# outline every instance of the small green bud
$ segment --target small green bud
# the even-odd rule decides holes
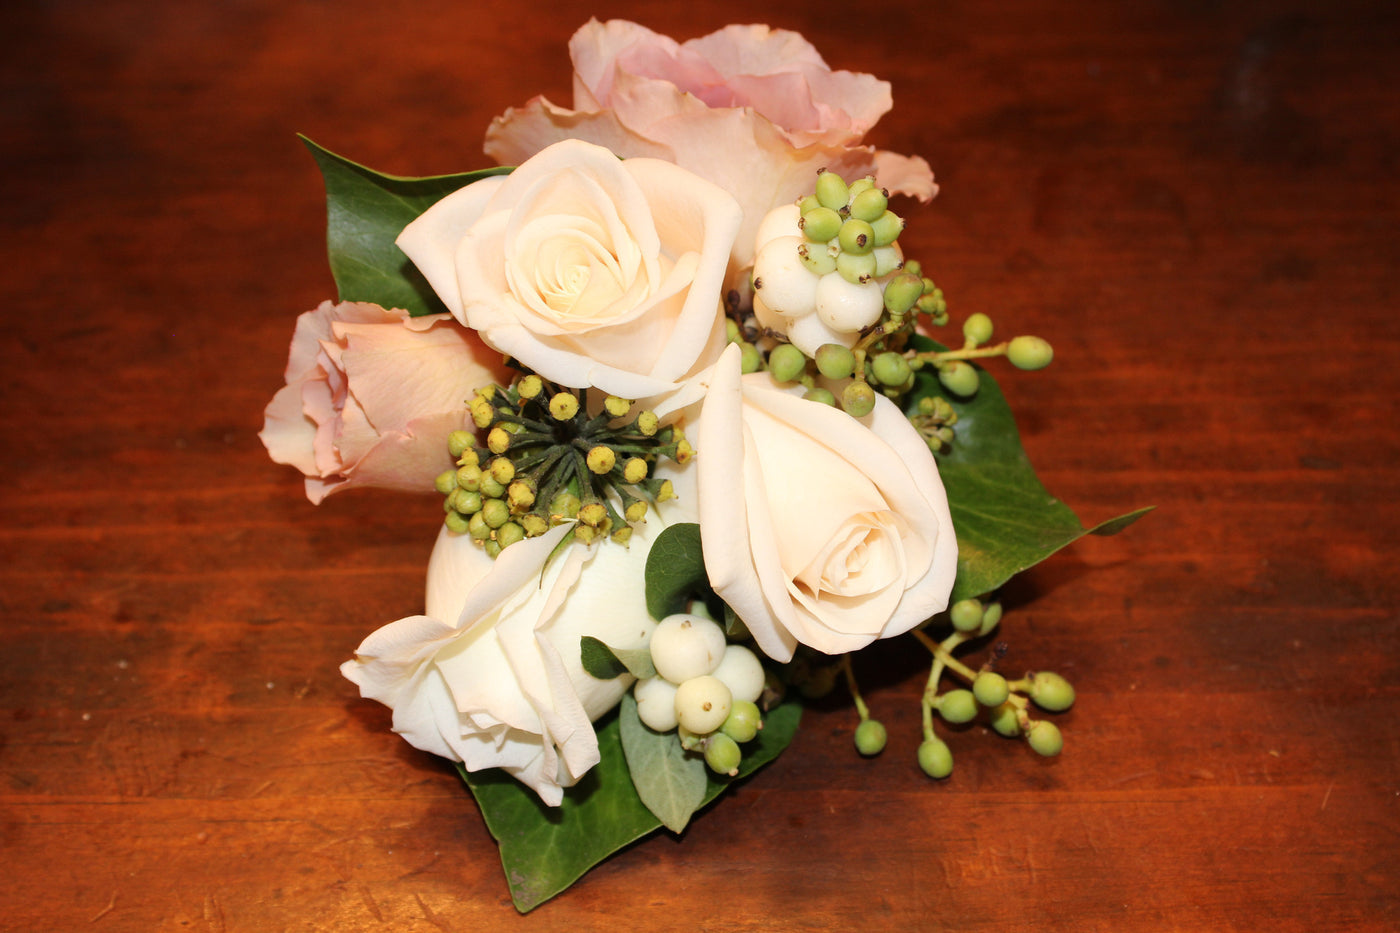
[[[482,542],[485,553],[493,560],[498,557],[502,550],[502,545],[493,538]]]
[[[503,549],[524,539],[526,535],[522,526],[514,522],[507,522],[496,530],[495,539]]]
[[[729,715],[721,727],[721,731],[737,742],[743,743],[753,740],[762,726],[761,710],[754,702],[743,700],[734,700]]]
[[[484,517],[480,511],[471,516],[468,522],[468,531],[472,538],[478,541],[484,541],[490,538],[492,530],[491,526],[487,524]]]
[[[892,387],[901,386],[908,380],[911,374],[909,363],[902,354],[892,351],[887,351],[877,355],[872,362],[872,372],[875,379],[883,385]]]
[[[814,243],[824,244],[838,235],[842,227],[843,220],[840,214],[834,209],[819,206],[813,210],[803,214],[800,219],[798,224],[806,239]]]
[[[517,480],[510,483],[507,489],[507,501],[513,513],[519,513],[529,510],[535,503],[536,493],[532,483],[522,480]]]
[[[806,391],[803,396],[804,399],[835,407],[836,403],[835,396],[827,389],[820,387],[814,387]]]
[[[984,613],[983,607],[980,601],[974,598],[967,598],[954,603],[950,610],[950,620],[954,628],[961,632],[970,632],[976,630],[981,626]]]
[[[490,426],[494,419],[495,413],[491,405],[482,395],[478,394],[469,401],[468,408],[477,429],[484,429]]]
[[[549,408],[551,416],[557,421],[567,421],[575,417],[579,408],[578,398],[570,392],[561,392],[556,394],[550,399]]]
[[[742,754],[735,740],[722,732],[711,734],[706,740],[704,756],[706,763],[714,772],[732,777],[737,776]]]
[[[1044,720],[1040,720],[1032,723],[1026,734],[1027,742],[1036,753],[1046,757],[1053,757],[1059,755],[1064,745],[1062,732],[1055,724]]]
[[[479,465],[474,464],[460,467],[455,474],[456,485],[462,489],[472,491],[479,489],[482,472]]]
[[[861,255],[868,254],[874,249],[875,243],[874,231],[868,222],[854,217],[845,221],[839,229],[838,240],[842,250],[846,252]]]
[[[1061,712],[1069,709],[1074,703],[1076,696],[1073,686],[1061,675],[1048,671],[1041,671],[1033,675],[1029,694],[1033,702],[1044,709],[1053,712]]]
[[[963,326],[963,332],[966,339],[975,345],[982,345],[987,343],[993,335],[993,325],[991,319],[985,314],[978,312],[968,317]]]
[[[923,273],[920,261],[910,259],[906,261],[904,269],[907,272],[917,277],[922,277]]]
[[[445,496],[453,492],[457,487],[456,474],[456,470],[447,470],[436,477],[434,481],[434,486],[437,492]]]
[[[738,323],[731,318],[727,318],[725,322],[726,334],[726,343],[735,343],[740,341],[742,336]]]
[[[789,344],[780,344],[770,352],[768,363],[769,370],[773,378],[779,382],[793,382],[800,378],[806,368],[807,358],[796,346]]]
[[[1053,358],[1053,350],[1050,344],[1041,338],[1033,336],[1017,336],[1010,341],[1007,350],[1007,357],[1014,367],[1024,370],[1039,370],[1049,365]]]
[[[849,206],[851,217],[867,223],[872,223],[880,218],[886,212],[888,205],[888,193],[882,189],[874,187],[873,182],[870,187],[866,187],[858,191],[853,191]]]
[[[869,757],[877,755],[884,750],[887,743],[887,730],[878,720],[868,719],[859,724],[854,735],[854,743],[859,753],[864,756]]]
[[[445,514],[444,523],[449,530],[457,534],[465,534],[468,530],[469,524],[469,520],[460,513],[454,510],[450,510]]]
[[[992,708],[997,707],[1006,701],[1009,695],[1009,686],[1004,676],[991,671],[981,671],[975,679],[972,688],[974,696],[979,704],[985,707]]]
[[[488,472],[482,474],[478,485],[479,491],[484,499],[497,498],[504,497],[506,488],[505,485],[498,481],[493,474]]]
[[[655,435],[659,429],[659,418],[655,413],[648,410],[644,410],[637,415],[636,422],[636,426],[639,432],[646,436],[650,437]]]
[[[453,509],[465,515],[472,515],[480,510],[483,503],[480,493],[459,488],[448,498]]]
[[[561,492],[556,494],[549,504],[549,512],[551,516],[556,516],[565,520],[571,520],[577,517],[581,506],[579,498],[574,494],[567,492]]]
[[[919,765],[926,775],[932,778],[941,779],[948,777],[951,773],[953,768],[953,759],[951,751],[944,742],[936,738],[931,738],[926,740],[919,746],[917,754]]]
[[[544,515],[533,512],[521,516],[519,521],[527,537],[538,537],[547,532],[550,526],[548,519]]]
[[[939,367],[938,376],[940,383],[951,392],[958,396],[969,397],[976,394],[980,384],[980,379],[977,369],[963,360],[953,360],[943,364]]]
[[[832,379],[842,379],[850,377],[854,371],[855,361],[854,355],[850,349],[839,344],[832,343],[820,346],[816,352],[815,361],[818,369],[823,376]]]
[[[606,507],[600,502],[591,502],[581,507],[577,514],[578,520],[586,526],[596,528],[602,525],[607,520]]]
[[[455,459],[474,446],[476,437],[470,432],[463,430],[454,430],[448,435],[448,449],[451,456]]]
[[[940,699],[939,712],[943,719],[951,724],[959,724],[969,722],[976,717],[977,707],[975,698],[972,692],[966,689],[956,689],[944,694]]]
[[[875,404],[875,393],[867,383],[853,381],[844,388],[842,395],[842,408],[851,416],[859,418],[870,414]]]
[[[483,502],[480,514],[488,527],[494,530],[500,528],[509,520],[510,514],[508,505],[502,499],[490,499]]]
[[[844,179],[838,173],[823,170],[818,174],[814,193],[821,206],[828,208],[834,211],[839,211],[847,206],[849,195],[849,189]]]

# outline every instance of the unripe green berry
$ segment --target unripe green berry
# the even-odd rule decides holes
[[[434,486],[437,492],[445,496],[450,494],[457,488],[456,475],[456,470],[447,470],[435,477]]]
[[[840,250],[834,251],[826,246],[809,243],[801,243],[797,249],[799,258],[806,269],[815,275],[819,276],[834,272],[836,268],[836,255]]]
[[[849,189],[844,179],[837,173],[830,171],[822,171],[818,175],[815,187],[815,196],[821,205],[834,211],[839,211],[847,206],[849,195]]]
[[[957,689],[948,692],[940,698],[939,711],[943,719],[952,724],[959,724],[969,722],[977,715],[977,704],[974,696],[970,690],[964,689]]]
[[[849,186],[848,200],[853,201],[860,194],[864,191],[874,188],[876,184],[875,179],[871,176],[867,175],[852,181]]]
[[[798,201],[799,214],[805,214],[812,210],[822,206],[820,202],[813,193],[804,197]]]
[[[1017,336],[1010,341],[1007,350],[1007,357],[1014,367],[1024,370],[1039,370],[1049,365],[1053,358],[1053,350],[1050,344],[1042,338],[1031,336]]]
[[[875,256],[869,252],[862,254],[843,250],[835,259],[835,272],[852,284],[865,283],[876,277],[877,261]]]
[[[489,539],[493,529],[486,522],[484,517],[480,511],[471,516],[468,522],[468,532],[472,538],[478,541],[485,541]]]
[[[1029,694],[1034,703],[1044,709],[1053,712],[1061,712],[1069,709],[1075,701],[1075,691],[1071,684],[1059,674],[1048,671],[1034,673]]]
[[[838,236],[839,245],[843,251],[859,255],[869,254],[874,248],[874,232],[870,224],[863,220],[852,218],[845,221],[840,228]]]
[[[728,717],[719,730],[739,744],[753,740],[762,726],[761,711],[754,701],[734,700]]]
[[[893,387],[901,386],[908,380],[911,373],[908,362],[902,354],[892,351],[887,351],[877,355],[872,362],[872,372],[875,379],[883,385]]]
[[[1001,604],[997,601],[989,604],[985,607],[980,628],[978,633],[980,637],[988,634],[995,629],[1002,617],[1003,611]]]
[[[993,332],[993,325],[991,319],[985,314],[978,312],[968,317],[963,326],[963,332],[966,339],[977,345],[985,344],[991,339]]]
[[[849,209],[852,217],[868,223],[872,223],[880,218],[886,212],[888,205],[888,194],[883,189],[872,186],[854,193],[850,201]]]
[[[852,376],[855,364],[855,359],[852,351],[848,348],[839,344],[824,344],[816,350],[815,361],[818,369],[823,376],[832,379],[843,379]]]
[[[996,707],[1005,702],[1009,695],[1009,686],[1004,676],[993,671],[981,671],[975,679],[972,688],[974,696],[980,705],[991,708]]]
[[[955,629],[962,632],[970,632],[978,629],[982,622],[984,610],[981,602],[974,598],[967,598],[954,603],[950,610],[950,621]]]
[[[886,210],[879,218],[870,221],[875,237],[876,248],[890,245],[896,241],[903,230],[905,223],[902,217],[890,211]]]
[[[504,496],[506,487],[491,474],[488,472],[481,475],[478,485],[478,490],[484,499],[495,498],[500,498]]]
[[[510,516],[509,507],[502,499],[490,499],[483,502],[480,513],[487,526],[493,529],[498,529],[508,521]]]
[[[916,275],[911,275],[906,270],[886,284],[884,291],[884,306],[892,314],[905,314],[913,307],[922,295],[922,280]]]
[[[710,735],[706,741],[704,757],[707,764],[714,772],[732,777],[737,776],[742,754],[735,740],[721,732]]]
[[[884,750],[887,742],[887,730],[878,720],[868,719],[858,725],[854,735],[854,742],[857,749],[860,754],[868,757],[877,755]]]
[[[803,396],[804,399],[835,407],[836,403],[835,396],[827,389],[820,387],[815,387],[806,391]]]
[[[1027,742],[1036,753],[1046,757],[1053,757],[1058,755],[1063,747],[1063,737],[1059,728],[1053,723],[1041,720],[1032,723],[1026,734]]]
[[[939,381],[951,392],[960,396],[967,397],[975,395],[981,382],[978,372],[974,367],[962,360],[953,360],[940,366],[938,372]]]
[[[483,502],[480,493],[458,488],[449,498],[451,506],[457,511],[465,515],[472,515],[481,509]]]
[[[507,522],[496,530],[495,539],[503,549],[524,539],[525,532],[521,525],[514,522]]]
[[[805,238],[813,243],[823,244],[837,236],[841,229],[843,222],[841,215],[836,210],[826,207],[818,207],[800,216],[799,227],[802,231]]]
[[[1005,737],[1011,738],[1020,737],[1021,731],[1017,706],[1009,702],[1004,702],[993,709],[989,717],[989,723],[995,732]]]
[[[875,404],[875,393],[867,383],[853,381],[846,386],[842,394],[842,409],[854,417],[864,417],[872,412]]]
[[[932,778],[939,779],[945,778],[950,775],[953,768],[953,759],[951,751],[945,743],[935,737],[926,740],[919,746],[917,754],[919,765],[926,775]]]
[[[807,361],[807,357],[795,346],[791,344],[780,344],[770,352],[768,363],[769,370],[775,380],[781,382],[793,382],[799,379],[805,370]]]
[[[748,374],[759,371],[762,366],[762,357],[760,352],[754,344],[747,342],[740,342],[741,354],[741,373]]]
[[[462,534],[467,533],[469,526],[469,521],[467,517],[454,510],[450,510],[445,514],[444,523],[449,530],[457,534]]]

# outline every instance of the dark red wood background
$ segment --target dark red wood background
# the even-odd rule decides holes
[[[18,930],[467,930],[500,929],[1303,931],[1400,929],[1400,716],[1398,606],[1400,322],[1400,66],[1396,6],[1377,2],[882,2],[829,11],[820,3],[510,3],[508,17],[475,2],[13,2],[0,11],[0,246],[6,286],[0,467],[0,847],[0,927]],[[890,78],[897,103],[874,139],[932,162],[944,193],[915,216],[911,240],[960,313],[987,310],[1004,330],[1042,333],[1057,346],[1056,365],[1040,375],[1001,374],[1044,482],[1092,522],[1147,503],[1161,508],[1123,537],[1082,542],[1010,587],[1006,665],[1058,667],[1080,688],[1062,758],[1047,762],[978,728],[954,734],[955,776],[935,785],[915,768],[921,671],[900,646],[862,654],[857,667],[892,741],[873,764],[851,753],[854,718],[840,702],[810,714],[790,753],[675,838],[651,838],[523,920],[513,912],[492,841],[451,769],[390,734],[387,710],[359,698],[336,668],[372,628],[417,610],[439,505],[371,492],[309,506],[292,471],[269,463],[255,436],[281,372],[294,316],[330,296],[318,175],[295,132],[386,172],[432,174],[484,166],[479,142],[490,117],[541,92],[568,101],[567,37],[591,13],[632,18],[682,38],[756,18],[806,32],[833,65]]]

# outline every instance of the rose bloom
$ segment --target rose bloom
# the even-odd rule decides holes
[[[753,260],[753,237],[759,221],[771,208],[810,193],[819,167],[838,171],[849,180],[871,174],[888,190],[928,201],[938,191],[926,161],[864,146],[863,137],[892,106],[890,85],[869,75],[830,70],[816,49],[798,34],[761,25],[732,25],[705,37],[680,43],[631,22],[590,20],[569,42],[574,68],[574,109],[561,108],[540,96],[496,119],[487,133],[485,151],[501,164],[516,164],[558,140],[572,137],[596,142],[625,157],[646,156],[669,160],[719,185],[740,200],[746,223],[735,244],[735,265],[741,269]]]
[[[470,537],[442,530],[428,567],[426,614],[402,619],[375,631],[342,667],[342,673],[360,687],[362,695],[393,708],[393,729],[417,748],[463,763],[469,772],[500,767],[537,792],[546,805],[558,806],[563,792],[600,760],[596,734],[591,723],[616,705],[633,681],[626,676],[604,681],[591,677],[580,664],[580,637],[590,635],[619,650],[645,647],[655,626],[644,603],[643,572],[652,541],[666,522],[652,513],[647,523],[636,526],[629,547],[605,540],[588,547],[576,542],[551,560],[552,550],[573,527],[564,525],[505,548],[494,562]],[[682,521],[694,517],[674,503],[665,513]]]
[[[414,318],[405,311],[360,302],[326,303],[298,317],[285,374],[286,384],[268,405],[260,437],[275,462],[290,464],[305,474],[306,495],[314,504],[336,491],[361,485],[420,492],[431,491],[434,478],[453,464],[445,442],[450,431],[471,426],[464,403],[477,388],[509,378],[500,356],[445,314]]]
[[[620,160],[606,149],[571,139],[545,149],[509,174],[480,180],[442,199],[408,226],[397,240],[452,312],[487,343],[548,379],[576,388],[592,386],[631,400],[672,392],[684,378],[713,363],[725,345],[721,293],[729,252],[740,221],[739,207],[725,191],[671,163],[650,159]]]
[[[860,420],[825,404],[802,399],[802,388],[778,386],[765,371],[741,377],[737,350],[726,353],[713,372],[695,430],[703,556],[712,587],[745,623],[760,648],[774,660],[788,661],[799,643],[829,654],[848,652],[907,631],[946,607],[956,571],[957,545],[946,498],[932,453],[896,405],[877,394],[874,412]]]

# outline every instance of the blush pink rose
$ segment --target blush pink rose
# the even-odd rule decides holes
[[[307,497],[315,504],[333,492],[357,486],[372,486],[407,491],[430,492],[435,476],[452,466],[445,439],[452,430],[471,427],[465,403],[477,388],[510,378],[499,353],[487,348],[476,335],[445,314],[413,318],[405,311],[359,302],[326,303],[298,317],[283,386],[268,406],[260,438],[275,462],[292,465],[304,473]]]
[[[752,262],[752,242],[759,222],[770,209],[811,191],[817,169],[826,167],[852,179],[873,173],[883,187],[927,201],[938,191],[926,161],[864,146],[863,136],[892,105],[890,85],[869,75],[831,70],[814,47],[796,33],[760,25],[736,25],[682,44],[631,22],[591,20],[574,35],[569,47],[574,66],[574,109],[563,109],[540,96],[496,119],[487,133],[485,152],[502,164],[517,164],[562,138],[577,138],[603,145],[623,157],[645,156],[672,161],[730,191],[745,210],[745,223],[735,244],[734,259],[740,269]]]

